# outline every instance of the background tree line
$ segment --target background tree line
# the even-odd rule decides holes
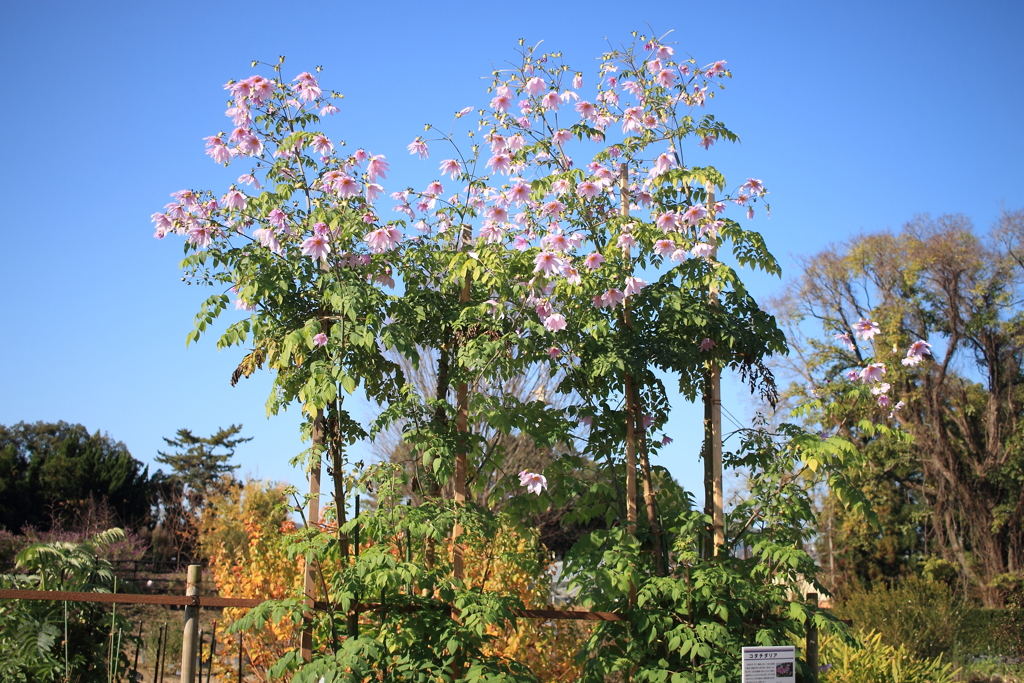
[[[919,216],[898,230],[866,234],[801,260],[802,272],[774,304],[792,347],[789,357],[779,361],[791,374],[790,399],[844,391],[843,373],[862,364],[865,357],[887,358],[885,379],[904,405],[884,406],[851,399],[841,404],[847,412],[817,413],[810,418],[826,435],[839,431],[860,444],[860,458],[851,472],[871,500],[880,522],[876,527],[861,516],[846,514],[830,492],[823,494],[818,537],[819,558],[833,588],[842,591],[929,572],[952,572],[960,588],[991,606],[1000,605],[1024,569],[1024,424],[1024,310],[1020,304],[1024,279],[1024,211],[1005,211],[987,233],[978,233],[965,215]],[[910,444],[899,444],[858,425],[866,410],[891,419],[914,437]],[[931,343],[931,359],[918,365],[905,363],[886,347],[903,348],[918,339]],[[878,321],[882,333],[862,346],[850,342],[859,320]]]
[[[239,467],[229,463],[238,445],[250,439],[239,436],[241,425],[232,425],[206,437],[181,428],[173,438],[165,438],[169,452],[160,452],[155,460],[168,466],[169,473],[159,469],[151,475],[148,467],[133,457],[124,444],[99,431],[90,434],[84,426],[61,421],[56,423],[39,422],[0,426],[0,530],[6,530],[3,546],[19,547],[18,539],[79,533],[83,538],[115,526],[130,530],[153,559],[186,562],[198,559],[199,521],[210,497],[238,484],[232,473]],[[12,552],[3,552],[8,562],[13,558]]]

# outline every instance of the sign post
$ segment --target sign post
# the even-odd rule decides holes
[[[769,646],[767,647],[742,647],[742,683],[795,683],[795,646]]]

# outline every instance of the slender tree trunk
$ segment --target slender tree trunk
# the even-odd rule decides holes
[[[625,458],[626,462],[626,523],[627,531],[634,536],[637,532],[637,503],[636,458],[637,452],[635,390],[632,374],[626,371],[624,381],[624,399],[626,414]],[[620,202],[620,214],[624,217],[629,217],[628,166],[624,163],[619,166]],[[623,303],[623,325],[628,330],[633,329],[628,297]],[[629,248],[625,247],[625,257],[629,259]]]
[[[466,483],[468,439],[468,384],[463,379],[457,387],[457,421],[456,426],[460,436],[456,458],[454,476],[454,499],[457,507],[461,509],[467,500]],[[453,531],[453,573],[456,579],[464,579],[464,549],[459,540],[464,531],[462,524],[456,521]],[[471,286],[471,276],[467,274],[460,295],[460,303],[464,305],[470,302]]]
[[[713,362],[709,368],[710,390],[706,396],[710,399],[709,414],[710,440],[710,469],[706,469],[706,473],[710,474],[711,511],[714,552],[715,556],[721,553],[725,543],[723,467],[722,461],[721,394],[721,369],[718,364]],[[709,305],[716,308],[719,304],[718,285],[712,284],[709,288]],[[713,218],[715,213],[715,197],[713,189],[709,186],[707,196],[709,216]],[[711,236],[712,249],[710,257],[713,262],[717,259],[717,236]],[[705,489],[709,488],[706,481]]]
[[[312,442],[313,460],[309,472],[309,499],[307,505],[306,523],[311,527],[319,526],[321,462],[322,452],[325,441],[325,423],[323,409],[318,409],[312,425]],[[305,556],[304,589],[306,609],[303,614],[304,627],[301,637],[301,653],[304,661],[310,661],[312,654],[312,613],[316,596],[316,577],[315,558],[311,552]]]

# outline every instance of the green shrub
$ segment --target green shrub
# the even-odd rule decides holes
[[[854,628],[862,633],[877,632],[886,643],[904,647],[917,658],[932,659],[944,654],[949,656],[962,651],[963,625],[967,608],[950,587],[944,582],[909,577],[900,584],[891,588],[881,584],[868,591],[855,591],[833,610],[840,618],[852,620]]]
[[[821,643],[820,660],[827,671],[821,676],[822,683],[954,683],[958,673],[951,662],[944,662],[941,655],[935,658],[916,658],[905,645],[894,646],[882,644],[883,636],[881,632],[872,632],[862,638],[860,644],[848,644],[835,637],[826,637]]]
[[[132,639],[133,625],[120,613],[112,616],[110,609],[97,603],[38,600],[0,600],[0,681],[7,683],[54,683],[64,680],[67,672],[79,683],[94,683],[125,680],[129,662],[123,651],[115,652],[112,660],[110,634],[120,632],[122,645],[126,646]],[[127,535],[120,529],[109,529],[82,543],[60,541],[30,544],[16,555],[16,569],[21,573],[0,575],[0,588],[92,592],[110,592],[114,582],[113,566],[105,558],[111,547],[124,542]]]

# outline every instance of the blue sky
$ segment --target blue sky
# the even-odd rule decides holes
[[[162,440],[183,426],[201,434],[238,422],[254,440],[238,450],[243,473],[300,483],[303,477],[286,463],[298,450],[298,410],[267,421],[263,405],[270,385],[266,375],[228,386],[240,350],[218,352],[211,338],[185,349],[185,339],[200,301],[210,293],[181,283],[179,243],[153,240],[149,216],[182,187],[223,189],[233,178],[204,155],[202,138],[226,127],[223,82],[253,74],[249,62],[287,56],[287,75],[323,65],[322,83],[346,95],[332,134],[392,160],[388,189],[421,184],[424,171],[404,150],[427,122],[446,123],[457,108],[486,106],[489,71],[514,57],[518,38],[562,51],[571,65],[590,74],[601,49],[651,25],[703,64],[725,58],[734,75],[712,111],[742,138],[741,145],[715,147],[701,162],[718,165],[734,185],[749,176],[763,179],[771,192],[772,218],[755,223],[791,277],[799,257],[863,231],[897,227],[917,213],[964,213],[985,229],[1003,207],[1022,208],[1024,77],[1023,5],[1015,2],[982,2],[566,3],[263,2],[7,2],[0,4],[0,42],[8,85],[0,112],[0,185],[6,196],[0,288],[0,424],[39,420],[79,422],[125,442],[136,457],[150,464]],[[676,440],[660,459],[686,487],[700,493],[700,410],[679,404],[667,433]],[[739,417],[749,409],[740,389],[733,383],[725,391],[726,407]],[[752,274],[748,280],[759,298],[778,290],[781,282]]]

